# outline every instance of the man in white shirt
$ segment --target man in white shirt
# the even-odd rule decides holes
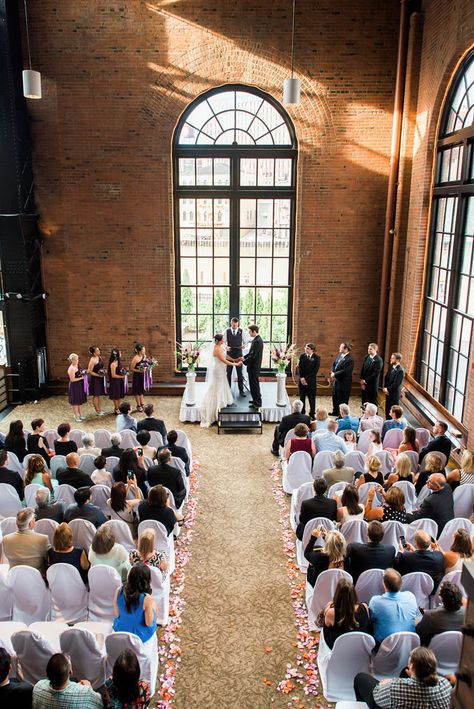
[[[378,410],[377,406],[372,403],[367,403],[365,407],[364,414],[360,420],[360,432],[362,432],[369,429],[374,430],[381,432],[384,421],[382,417],[377,414]]]

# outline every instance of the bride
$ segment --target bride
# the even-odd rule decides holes
[[[216,334],[214,337],[214,345],[211,360],[208,366],[206,380],[208,385],[200,407],[200,427],[210,427],[217,419],[219,410],[234,403],[230,387],[227,378],[227,366],[241,366],[241,362],[237,362],[226,357],[223,347],[223,334]]]

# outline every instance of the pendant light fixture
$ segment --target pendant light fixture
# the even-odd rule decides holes
[[[283,93],[283,104],[300,104],[300,95],[301,87],[300,80],[293,77],[294,59],[294,49],[295,27],[295,16],[296,0],[293,0],[292,11],[292,28],[291,51],[291,78],[284,80]]]
[[[24,69],[22,73],[23,83],[23,93],[25,98],[36,99],[42,99],[41,82],[41,73],[32,69],[29,33],[27,7],[27,0],[24,0],[25,21],[26,27],[26,34],[28,54],[29,64],[29,69]]]

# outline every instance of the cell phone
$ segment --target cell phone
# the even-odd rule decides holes
[[[139,457],[143,456],[143,448],[138,448],[137,450],[137,454]]]
[[[432,543],[435,544],[436,544],[436,541],[432,535],[430,538]]]
[[[406,549],[407,545],[406,539],[404,535],[400,535],[399,539],[401,544],[404,549],[405,547]]]
[[[134,476],[134,475],[133,471],[129,470],[127,472],[127,477],[129,480],[133,478]]]

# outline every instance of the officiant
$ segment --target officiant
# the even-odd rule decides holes
[[[236,317],[233,317],[230,323],[230,327],[225,330],[225,337],[227,348],[227,356],[231,359],[238,359],[242,357],[244,344],[243,333],[242,329],[239,326],[239,321]],[[244,389],[242,367],[237,367],[227,366],[227,376],[230,388],[232,385],[232,376],[234,369],[236,370],[238,379],[239,396],[246,396]]]

